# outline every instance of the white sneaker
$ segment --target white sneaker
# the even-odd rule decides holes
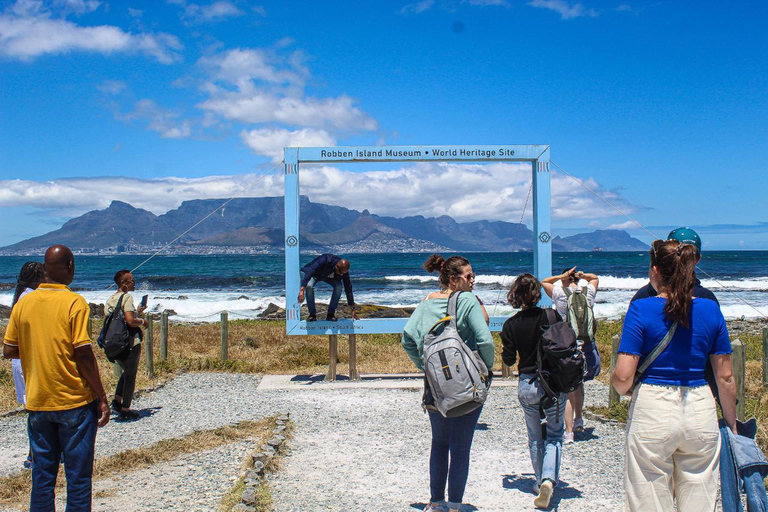
[[[566,432],[565,434],[564,432],[563,443],[565,445],[569,445],[574,443],[574,436],[573,432]]]
[[[536,508],[543,509],[548,508],[553,491],[553,481],[547,479],[541,484],[539,494],[534,500],[534,505]]]
[[[583,432],[584,430],[584,423],[583,418],[579,418],[574,421],[573,427],[573,431],[576,432]]]

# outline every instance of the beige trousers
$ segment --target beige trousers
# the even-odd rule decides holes
[[[699,512],[715,510],[719,479],[720,438],[714,399],[708,386],[693,387],[640,384],[635,391],[629,413],[625,445],[626,467],[624,482],[626,494],[625,511],[672,511],[676,499],[678,512]]]

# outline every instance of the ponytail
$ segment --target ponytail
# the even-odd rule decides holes
[[[667,302],[664,308],[665,315],[672,320],[688,328],[693,296],[693,288],[696,281],[695,274],[695,267],[698,260],[698,254],[696,249],[692,244],[682,243],[674,239],[661,242],[653,242],[651,253],[651,264],[658,268],[660,278],[668,296]]]

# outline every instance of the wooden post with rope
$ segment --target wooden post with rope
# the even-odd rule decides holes
[[[338,336],[332,333],[329,337],[329,369],[325,380],[331,381],[335,381],[337,374],[338,340]]]
[[[746,381],[746,356],[744,343],[737,339],[731,343],[733,353],[732,360],[733,372],[736,382],[737,399],[736,412],[737,418],[743,421],[745,419]]]
[[[763,386],[764,388],[768,387],[768,327],[763,327],[762,331],[763,353],[762,361],[763,377]]]
[[[221,361],[228,361],[228,311],[222,311],[221,314]]]
[[[615,369],[617,361],[619,343],[620,341],[619,335],[614,335],[612,338],[612,346],[610,364],[610,370],[609,375],[613,376],[612,375]],[[620,400],[619,393],[615,389],[612,384],[609,383],[608,406],[612,407],[619,404]]]
[[[151,313],[146,313],[145,318],[147,322],[145,333],[145,353],[147,374],[150,379],[154,378],[153,355],[153,317]]]
[[[167,310],[163,310],[161,314],[161,323],[160,356],[161,360],[165,361],[167,360],[168,340],[168,321],[169,315]]]

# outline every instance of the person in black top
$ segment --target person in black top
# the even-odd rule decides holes
[[[697,258],[696,265],[701,261],[701,240],[698,234],[692,229],[688,227],[682,227],[674,230],[669,233],[667,240],[677,240],[682,243],[687,243],[693,245],[696,249]],[[719,302],[713,292],[702,286],[700,280],[695,277],[693,292],[694,297],[704,298],[712,300],[719,304]],[[630,302],[649,297],[656,297],[658,294],[650,282],[638,290],[632,298]]]
[[[339,302],[343,285],[348,303],[351,308],[352,318],[357,318],[352,286],[349,275],[350,261],[331,254],[323,254],[300,269],[304,275],[301,282],[298,301],[301,304],[306,296],[309,315],[306,321],[316,321],[316,314],[314,288],[317,281],[325,282],[333,287],[333,293],[328,308],[326,320],[331,321],[336,321],[335,312]]]
[[[701,259],[701,240],[697,232],[688,227],[681,227],[669,232],[667,240],[676,240],[680,242],[693,245],[696,250],[697,259],[695,265],[698,265]],[[719,302],[714,293],[701,285],[700,279],[694,277],[693,297],[705,298],[713,301],[719,305]],[[705,377],[712,392],[719,405],[719,396],[713,369],[710,361],[707,360],[705,368]],[[650,297],[656,297],[658,294],[650,282],[638,290],[632,298],[630,302]]]
[[[542,432],[542,422],[540,417],[539,404],[544,395],[536,378],[537,364],[537,351],[541,338],[542,328],[549,325],[545,310],[537,306],[541,296],[541,283],[533,275],[526,273],[519,276],[515,279],[507,296],[508,301],[512,306],[521,310],[504,323],[501,334],[503,347],[502,358],[505,364],[512,366],[518,361],[519,382],[518,387],[518,399],[524,412],[529,442],[530,455],[536,479],[533,490],[538,494],[534,501],[534,506],[538,508],[547,508],[558,480],[561,458],[566,399],[566,394],[562,393],[557,402],[544,409],[546,417],[546,438]],[[561,320],[560,315],[555,311],[557,321]]]

